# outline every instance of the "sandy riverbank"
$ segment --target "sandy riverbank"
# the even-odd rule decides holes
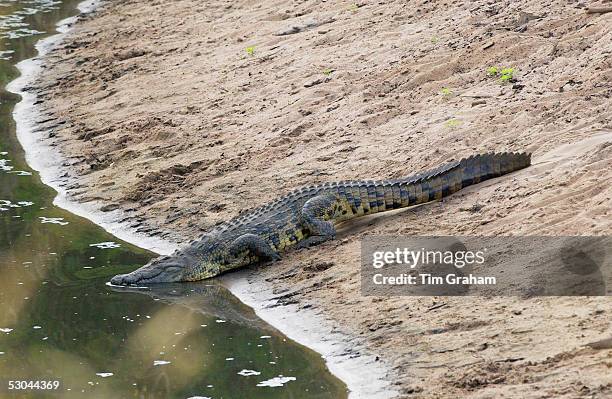
[[[610,337],[610,298],[372,298],[359,295],[359,239],[367,234],[559,235],[611,233],[612,129],[612,14],[586,14],[578,3],[546,4],[540,1],[447,3],[390,1],[384,3],[304,2],[290,6],[276,2],[216,2],[176,1],[171,4],[134,0],[108,3],[95,17],[83,20],[58,49],[47,56],[45,72],[35,87],[40,87],[43,127],[52,131],[49,140],[60,148],[78,181],[67,190],[76,200],[103,202],[105,211],[122,210],[129,215],[128,221],[141,232],[185,242],[213,224],[304,184],[340,179],[401,176],[479,151],[525,150],[534,152],[534,167],[461,192],[445,201],[365,221],[332,243],[288,255],[281,263],[251,272],[250,278],[274,285],[279,302],[317,311],[394,366],[392,379],[404,395],[426,397],[480,397],[605,396],[611,389],[609,350],[585,348],[587,343]],[[515,83],[503,84],[486,74],[488,66],[515,67]]]

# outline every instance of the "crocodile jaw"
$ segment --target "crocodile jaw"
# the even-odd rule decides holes
[[[185,270],[189,265],[183,262],[180,258],[164,256],[154,259],[144,266],[130,273],[118,275],[114,276],[109,282],[113,285],[132,285],[149,284],[164,283],[184,281]]]

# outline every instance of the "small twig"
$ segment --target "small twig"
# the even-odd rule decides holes
[[[298,99],[296,99],[292,102],[291,102],[284,106],[279,109],[282,110],[294,104],[299,101],[299,97]]]
[[[447,305],[447,303],[442,303],[431,307],[426,310],[426,312],[427,312],[443,307]]]
[[[521,361],[525,359],[524,357],[519,357],[515,358],[510,358],[498,360],[494,361],[497,363],[510,362],[514,362]]]
[[[593,14],[598,13],[600,14],[612,12],[612,7],[588,7],[586,11],[587,14]]]

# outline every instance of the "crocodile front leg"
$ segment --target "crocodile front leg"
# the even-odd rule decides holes
[[[297,245],[297,248],[304,248],[319,244],[326,241],[334,239],[336,235],[336,230],[333,223],[330,221],[333,217],[339,205],[338,199],[333,195],[320,195],[310,199],[304,205],[301,214],[301,222],[309,231],[309,236],[303,240]]]
[[[248,233],[250,234],[245,234],[239,237],[230,244],[229,251],[231,255],[237,258],[255,256],[261,260],[280,260],[280,255],[263,239],[257,235]]]

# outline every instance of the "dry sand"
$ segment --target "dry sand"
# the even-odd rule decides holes
[[[612,393],[612,356],[609,343],[594,349],[584,345],[611,337],[611,298],[371,298],[359,294],[359,241],[365,234],[446,235],[609,235],[612,231],[612,14],[586,14],[583,2],[519,1],[383,1],[375,2],[267,1],[109,1],[96,16],[83,20],[59,49],[50,54],[40,86],[47,127],[79,182],[70,191],[80,201],[102,200],[106,210],[125,209],[138,230],[187,242],[208,227],[304,184],[344,179],[397,177],[480,151],[526,150],[534,153],[534,167],[465,190],[440,202],[360,221],[333,242],[287,255],[282,262],[252,271],[251,278],[273,284],[280,302],[315,309],[394,366],[391,378],[405,397],[610,397]],[[486,74],[489,66],[515,67],[515,83],[504,84]]]

